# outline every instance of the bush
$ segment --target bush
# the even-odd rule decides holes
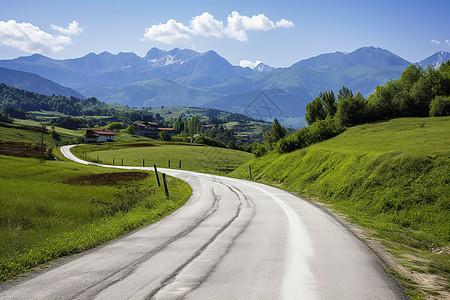
[[[445,97],[443,96],[437,96],[431,101],[430,106],[430,116],[449,116],[450,114],[450,96]]]
[[[252,152],[256,157],[260,157],[267,153],[267,149],[262,145],[259,144],[255,142],[252,147],[251,153]]]
[[[130,125],[126,128],[126,132],[132,135],[136,134],[135,133],[135,126],[132,124]]]
[[[200,135],[195,139],[195,143],[200,144],[208,145],[210,146],[217,147],[226,148],[226,145],[218,141],[208,137]]]
[[[167,133],[167,131],[161,131],[159,134],[159,138],[164,141],[171,141],[171,137],[170,134]]]
[[[345,130],[334,118],[328,117],[324,120],[319,120],[315,122],[309,127],[305,127],[297,131],[285,138],[279,140],[275,147],[276,151],[282,153],[286,153],[290,152],[307,147],[309,145],[323,141],[333,137],[339,134]]]
[[[113,122],[109,124],[104,128],[110,130],[114,130],[125,129],[126,127],[126,125],[124,123],[120,122]]]

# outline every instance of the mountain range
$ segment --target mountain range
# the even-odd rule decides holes
[[[387,50],[373,47],[364,47],[349,53],[338,52],[325,54],[302,60],[286,68],[274,68],[261,63],[253,69],[234,66],[214,51],[202,53],[187,49],[173,49],[169,51],[153,48],[143,57],[130,53],[113,54],[106,52],[98,54],[91,53],[81,58],[56,60],[37,54],[9,60],[0,60],[0,67],[32,73],[53,81],[60,85],[69,87],[78,96],[96,97],[101,101],[138,107],[147,106],[165,106],[178,105],[214,108],[243,113],[258,119],[272,119],[277,116],[286,125],[298,127],[302,125],[306,104],[316,97],[321,91],[330,90],[336,91],[344,86],[367,97],[376,87],[400,76],[404,69],[412,63]],[[450,58],[450,54],[446,52],[439,52],[417,63],[424,67],[429,65],[436,67]],[[16,81],[15,86],[34,80],[25,76],[22,83]],[[0,71],[0,83],[3,78]]]

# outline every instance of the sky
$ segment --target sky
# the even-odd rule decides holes
[[[361,47],[372,46],[384,48],[411,62],[417,62],[439,51],[450,52],[450,0],[381,0],[365,1],[299,0],[255,1],[215,0],[168,1],[136,0],[119,1],[113,0],[79,0],[75,1],[55,0],[0,0],[0,59],[9,59],[39,53],[55,59],[78,58],[91,52],[98,53],[106,51],[116,54],[120,52],[133,52],[142,57],[153,47],[168,50],[175,48],[187,48],[202,52],[213,50],[233,64],[254,67],[259,61],[274,67],[287,67],[302,59],[336,51],[351,52]]]

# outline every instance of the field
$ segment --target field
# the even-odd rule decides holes
[[[423,274],[438,275],[440,279],[436,279],[435,289],[424,287],[421,283],[406,281],[402,282],[408,289],[411,296],[420,298],[421,294],[416,289],[434,295],[447,295],[450,291],[450,179],[450,116],[439,118],[405,118],[350,128],[339,136],[307,148],[283,155],[273,153],[251,161],[235,170],[231,175],[241,178],[248,178],[247,166],[251,165],[254,179],[293,191],[305,197],[318,201],[347,216],[349,220],[366,228],[377,238],[381,238],[390,251],[399,258],[409,277],[414,272],[421,274],[417,278],[425,278]]]
[[[4,281],[53,259],[97,246],[126,233],[133,229],[160,219],[184,204],[191,194],[191,190],[187,183],[168,176],[170,200],[166,200],[163,188],[157,188],[156,179],[152,173],[138,172],[123,172],[62,161],[48,161],[31,158],[23,158],[0,155],[0,164],[3,170],[0,174],[0,238],[0,282]]]
[[[123,165],[136,166],[143,166],[143,159],[146,167],[155,164],[159,167],[167,168],[170,159],[171,163],[171,168],[179,168],[179,164],[181,159],[181,169],[186,170],[216,174],[225,174],[231,172],[240,165],[252,159],[253,155],[249,153],[230,149],[218,148],[193,144],[182,144],[164,143],[160,142],[152,143],[129,144],[82,145],[72,148],[72,152],[78,157],[89,161],[96,162],[98,156],[98,162],[104,164],[112,164],[114,159],[114,164],[121,165],[123,160]]]

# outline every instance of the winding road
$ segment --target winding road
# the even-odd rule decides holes
[[[161,169],[161,171],[188,182],[193,190],[193,194],[186,204],[174,213],[158,222],[142,228],[102,246],[50,265],[48,269],[27,278],[0,285],[0,299],[237,299],[406,299],[404,292],[384,270],[383,264],[376,254],[345,227],[324,211],[308,202],[283,190],[253,182],[224,177],[173,169]],[[65,146],[60,149],[65,156],[79,163],[91,164],[75,157],[70,151],[71,146]],[[114,166],[115,168],[152,170],[152,168]]]

